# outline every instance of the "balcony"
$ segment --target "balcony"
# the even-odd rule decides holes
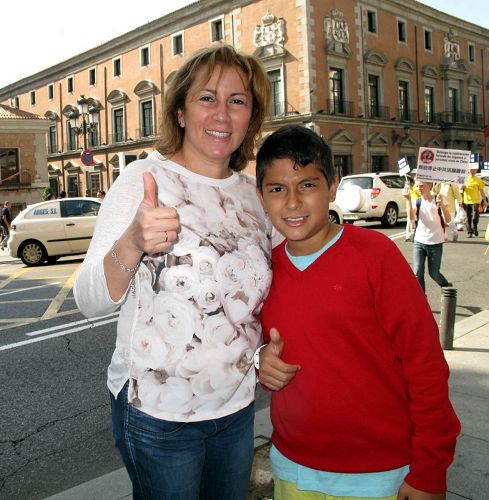
[[[459,126],[474,128],[483,128],[483,122],[482,115],[478,114],[458,112],[449,111],[451,112],[443,112],[437,114],[437,124],[442,127]]]
[[[330,115],[338,115],[352,117],[354,116],[353,111],[354,107],[353,102],[349,101],[339,100],[329,100],[327,103],[327,113]]]
[[[369,105],[367,109],[368,117],[368,118],[373,119],[386,120],[390,120],[390,112],[389,107],[385,106]]]
[[[418,122],[419,120],[419,114],[418,110],[415,110],[407,108],[399,108],[398,107],[397,112],[395,119],[402,122]]]
[[[143,127],[136,129],[136,138],[137,140],[142,139],[154,138],[155,134],[154,127],[152,126],[145,126],[147,127]]]
[[[280,118],[285,116],[294,115],[294,114],[299,115],[299,111],[294,108],[291,104],[286,101],[273,101],[272,103],[271,118]]]

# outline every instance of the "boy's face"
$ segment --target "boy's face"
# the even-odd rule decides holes
[[[263,192],[256,190],[263,206],[275,227],[287,240],[289,251],[294,255],[307,255],[315,252],[322,248],[330,238],[329,203],[335,199],[337,184],[329,186],[323,173],[312,163],[294,168],[294,163],[290,158],[274,159],[270,166],[266,169],[263,181]]]

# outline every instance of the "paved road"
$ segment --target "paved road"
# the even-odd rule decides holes
[[[115,339],[115,316],[100,318],[90,323],[76,311],[71,289],[75,272],[81,262],[81,258],[65,258],[53,265],[27,269],[21,262],[0,257],[0,382],[2,390],[0,420],[0,498],[15,500],[41,499],[119,468],[122,464],[112,445],[105,378]],[[487,308],[489,301],[489,256],[482,255],[487,245],[483,239],[469,240],[462,234],[459,243],[445,245],[443,271],[458,289],[457,321]],[[383,231],[394,240],[411,263],[411,244],[404,241],[403,226]],[[428,278],[428,298],[436,316],[440,312],[440,289]],[[258,408],[268,405],[268,398],[261,393]],[[378,225],[368,224],[372,230],[381,230]],[[484,217],[481,227],[485,229],[488,219]]]

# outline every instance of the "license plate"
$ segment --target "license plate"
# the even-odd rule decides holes
[[[359,216],[354,214],[344,214],[343,216],[344,220],[359,220]]]

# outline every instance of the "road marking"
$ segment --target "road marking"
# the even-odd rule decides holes
[[[0,347],[0,351],[4,351],[30,344],[36,343],[45,340],[62,336],[84,330],[93,328],[107,324],[112,323],[118,320],[118,318],[113,318],[93,323],[70,329],[44,336],[40,337],[32,338],[28,340],[18,342],[1,346]]]
[[[77,270],[76,268],[75,270],[61,288],[61,289],[46,310],[40,320],[50,319],[56,315],[63,304],[68,295],[72,288]]]
[[[32,287],[25,288],[19,289],[11,290],[4,292],[0,292],[0,297],[11,294],[23,292],[36,289],[43,288],[49,286],[61,284],[63,282],[51,282],[53,283],[49,283]]]
[[[388,237],[392,240],[399,239],[403,237],[405,237],[405,231],[399,233],[397,233]]]
[[[23,274],[29,269],[25,268],[24,268],[11,275],[11,276],[1,283],[0,284],[0,289],[4,288],[6,286]]]
[[[92,318],[75,321],[70,323],[51,327],[26,333],[27,336],[36,336],[45,333],[51,332],[65,328],[67,328],[82,324],[87,324],[85,323],[91,324],[99,320],[108,318],[112,318],[119,315],[119,312],[109,314]]]
[[[27,318],[23,317],[25,318],[20,318],[0,319],[0,324],[6,324],[5,327],[0,328],[0,332],[27,325],[40,322],[40,317],[31,318]],[[57,317],[62,317],[66,316],[80,313],[79,309],[77,308],[57,313]]]

